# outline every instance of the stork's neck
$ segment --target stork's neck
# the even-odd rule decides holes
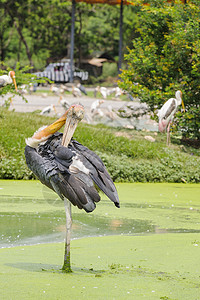
[[[7,80],[6,80],[8,84],[11,84],[13,81],[10,75],[7,75]]]

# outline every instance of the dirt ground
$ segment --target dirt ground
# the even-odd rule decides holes
[[[152,131],[157,131],[157,123],[151,120],[149,116],[143,117],[137,120],[133,120],[121,118],[117,116],[116,111],[130,101],[112,100],[108,100],[106,99],[100,108],[103,113],[103,116],[96,115],[94,116],[91,115],[90,109],[93,102],[100,98],[89,97],[84,95],[80,97],[75,97],[71,94],[65,94],[63,98],[67,100],[70,105],[76,103],[80,103],[84,106],[85,110],[85,122],[96,124],[97,123],[102,123],[111,126],[127,127],[139,129],[144,129]],[[10,110],[14,110],[17,112],[32,112],[37,110],[41,110],[50,105],[54,103],[56,110],[56,115],[61,115],[65,110],[59,102],[59,95],[48,95],[44,89],[44,93],[38,94],[35,93],[31,94],[26,94],[23,96],[27,99],[27,103],[19,96],[14,96],[12,105],[10,106]],[[4,104],[5,99],[9,98],[9,94],[7,97],[0,97],[0,106]],[[139,102],[136,100],[131,102],[132,105],[138,106]],[[109,112],[110,107],[114,112],[111,119]],[[54,115],[55,113],[54,111],[49,114]]]

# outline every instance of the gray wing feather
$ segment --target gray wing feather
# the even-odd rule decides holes
[[[176,102],[173,98],[173,102],[172,100],[171,104],[166,112],[165,116],[165,120],[166,119],[169,117],[176,107]]]
[[[119,207],[119,200],[116,188],[108,172],[107,171],[105,166],[99,156],[97,155],[92,151],[86,147],[74,140],[70,141],[78,153],[80,158],[83,163],[90,171],[90,175],[93,180],[98,187],[114,202],[117,207]]]
[[[83,208],[86,212],[90,212],[94,210],[96,206],[94,202],[98,202],[100,199],[99,195],[91,182],[87,185],[88,181],[85,174],[78,174],[77,176],[71,175],[67,172],[63,172],[63,165],[60,169],[59,164],[56,160],[43,157],[32,147],[26,146],[25,149],[25,154],[26,162],[28,166],[39,180],[45,185],[57,193],[62,200],[66,197],[71,203],[81,209]]]

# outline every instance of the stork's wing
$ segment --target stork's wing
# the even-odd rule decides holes
[[[95,203],[99,201],[100,199],[99,195],[95,188],[94,188],[92,180],[84,174],[80,174],[77,176],[71,175],[68,171],[67,167],[57,161],[56,160],[52,152],[48,151],[47,156],[41,156],[33,147],[25,146],[25,155],[26,161],[28,166],[38,179],[45,185],[57,193],[62,200],[65,197],[74,205],[81,209],[83,208],[86,212],[90,212],[94,210],[96,206]]]
[[[160,119],[166,119],[175,111],[176,107],[176,99],[172,98],[170,98],[161,108],[158,113],[159,120]]]
[[[0,78],[0,88],[4,86],[6,83],[6,81],[4,79]]]
[[[87,169],[89,170],[89,174],[92,179],[99,188],[107,195],[110,200],[112,200],[117,207],[120,207],[119,202],[119,200],[116,188],[105,166],[99,156],[97,155],[92,151],[78,142],[72,139],[71,143],[74,148],[78,154],[78,157],[86,168]]]
[[[172,113],[176,108],[176,103],[175,99],[173,99],[170,104],[166,111],[165,115],[165,119],[167,119]]]
[[[33,148],[27,145],[25,148],[25,152],[24,152],[26,160],[27,165],[29,168],[34,174],[43,184],[52,189],[54,189],[53,188],[48,178],[48,176],[50,173],[51,171],[52,175],[56,175],[56,170],[55,172],[56,167],[53,161],[39,155],[37,151]]]

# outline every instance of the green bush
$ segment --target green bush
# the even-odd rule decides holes
[[[140,98],[142,102],[146,102],[149,106],[152,112],[156,112],[157,108],[159,108],[170,98],[174,97],[175,91],[180,90],[183,92],[183,98],[187,111],[183,123],[180,119],[178,125],[181,129],[183,135],[193,136],[193,138],[199,138],[199,130],[198,132],[200,109],[198,106],[199,100],[200,62],[199,58],[200,54],[200,37],[199,22],[200,6],[188,0],[185,6],[179,1],[174,1],[170,4],[165,1],[151,1],[151,5],[145,6],[139,15],[137,25],[138,37],[133,40],[133,46],[125,57],[127,64],[127,69],[123,70],[119,84],[123,89],[128,91],[134,96]]]
[[[180,130],[182,133],[183,138],[189,138],[196,139],[200,140],[200,107],[191,107],[183,114],[179,112],[176,115],[175,123],[178,130]]]

